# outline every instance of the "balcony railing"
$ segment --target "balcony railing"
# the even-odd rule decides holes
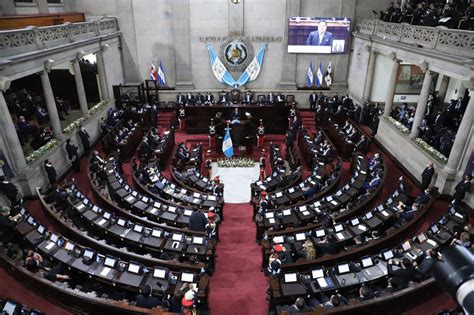
[[[67,23],[60,25],[41,27],[32,27],[21,29],[4,31],[0,31],[0,58],[51,48],[70,43],[82,40],[115,33],[119,31],[118,22],[117,18],[113,17],[107,17],[99,20],[77,23]]]
[[[432,27],[418,26],[402,23],[403,24],[385,22],[378,20],[358,20],[356,26],[356,32],[373,36],[392,41],[415,45],[460,57],[473,58],[474,54],[474,31],[469,31],[452,29],[448,29],[444,27]]]

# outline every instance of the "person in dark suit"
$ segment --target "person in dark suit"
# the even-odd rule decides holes
[[[205,99],[204,104],[209,105],[213,104],[214,102],[214,97],[209,91],[205,97]]]
[[[0,192],[2,193],[9,199],[12,206],[15,206],[19,204],[18,191],[17,187],[12,183],[8,181],[8,179],[4,176],[0,176]]]
[[[415,203],[417,203],[421,205],[425,204],[429,201],[431,197],[430,196],[431,190],[429,189],[425,189],[423,193],[422,193],[415,199]]]
[[[424,170],[421,175],[422,179],[421,186],[422,190],[426,190],[429,187],[432,180],[433,174],[434,176],[434,170],[433,163],[429,163]]]
[[[464,198],[466,193],[470,191],[471,187],[471,176],[469,175],[465,175],[463,180],[456,185],[455,190],[453,197],[454,203],[459,205],[461,203]]]
[[[203,212],[199,211],[197,207],[193,207],[193,211],[190,217],[189,222],[189,229],[195,231],[200,231],[205,232],[206,230],[207,219]]]
[[[150,309],[162,305],[161,300],[156,297],[152,295],[152,290],[151,285],[147,284],[142,291],[142,293],[137,295],[136,298],[136,306]]]
[[[68,157],[72,163],[72,167],[75,172],[80,172],[80,162],[78,154],[78,147],[70,140],[72,139],[67,139],[66,142],[66,150],[68,154]]]
[[[330,46],[332,47],[333,38],[333,34],[329,32],[327,32],[327,22],[323,21],[322,21],[318,23],[318,28],[316,31],[310,32],[306,41],[306,45],[321,46]]]
[[[318,96],[316,92],[314,91],[310,94],[309,98],[310,108],[310,110],[315,110],[316,106],[318,102]]]
[[[420,275],[421,279],[425,280],[431,276],[431,271],[436,261],[436,254],[432,249],[428,249],[425,254],[424,258],[422,258],[421,262],[418,264],[415,263],[415,268],[416,272]]]
[[[367,146],[368,142],[365,136],[363,134],[357,143],[356,142],[355,149],[356,151],[363,152]]]
[[[89,153],[90,149],[90,137],[88,133],[85,129],[84,126],[81,125],[79,130],[78,133],[82,143],[84,151],[85,156],[86,155]]]
[[[49,159],[46,159],[44,163],[44,168],[47,174],[50,185],[52,186],[56,184],[57,177],[57,173],[54,167]]]
[[[253,99],[252,101],[252,92],[248,91],[247,91],[244,98],[244,104],[248,104],[252,103]]]
[[[313,311],[313,308],[307,306],[305,300],[301,297],[300,297],[296,299],[295,304],[291,305],[287,310],[289,315],[290,314],[298,314],[304,312],[308,312]]]
[[[398,285],[397,289],[402,289],[407,287],[409,282],[415,280],[415,273],[412,264],[409,259],[405,258],[401,261],[397,260],[390,259],[387,265],[388,275],[393,277],[398,280]],[[396,270],[394,269],[394,265],[401,267]]]
[[[180,93],[176,96],[176,103],[180,105],[184,104],[185,102],[185,96]]]

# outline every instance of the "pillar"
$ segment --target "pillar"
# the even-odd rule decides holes
[[[37,0],[38,8],[39,13],[42,14],[49,14],[49,9],[48,5],[47,0]]]
[[[102,100],[108,100],[109,98],[107,86],[107,81],[105,67],[104,59],[103,54],[103,50],[100,51],[96,53],[97,66],[97,70],[99,78],[99,82],[101,97]]]
[[[6,102],[3,93],[4,91],[8,90],[10,83],[10,79],[1,80],[0,89],[0,128],[4,137],[4,141],[8,148],[8,152],[5,154],[9,154],[11,159],[9,161],[16,173],[26,168],[26,160],[14,125]]]
[[[244,1],[237,3],[233,3],[232,1],[228,1],[228,23],[229,35],[242,36],[244,35]]]
[[[392,66],[387,90],[387,94],[385,102],[384,112],[384,116],[390,116],[391,111],[393,103],[398,75],[399,65],[399,60],[396,59],[394,54],[393,53]]]
[[[176,83],[175,85],[177,89],[193,89],[191,65],[190,29],[189,0],[172,0],[172,19],[174,34],[174,44],[176,75]]]
[[[279,85],[279,89],[292,89],[296,90],[296,76],[297,54],[289,54],[286,49],[286,43],[288,43],[288,20],[290,17],[299,16],[300,12],[301,0],[286,0],[285,15],[284,23],[285,23],[284,29],[285,31],[283,41],[284,45],[284,51],[283,51],[281,79]]]
[[[433,76],[434,72],[427,70],[425,73],[424,79],[416,110],[414,119],[410,135],[409,135],[411,139],[415,139],[419,135],[419,131],[418,127],[420,126],[425,114],[429,95]]]
[[[474,122],[474,88],[471,88],[469,91],[470,100],[465,111],[454,141],[447,163],[444,169],[447,173],[455,173],[460,161],[469,136],[470,131]]]
[[[74,71],[74,75],[79,104],[81,111],[84,116],[85,117],[89,117],[88,107],[82,75],[79,62],[76,58],[75,60],[72,61]]]
[[[435,104],[436,107],[437,105],[440,110],[443,107],[447,92],[450,80],[450,77],[444,74],[441,79],[441,82],[439,87],[438,96],[438,104]]]
[[[50,120],[54,134],[55,138],[60,139],[64,139],[64,134],[63,134],[58,112],[50,82],[48,73],[46,70],[39,73],[41,79],[43,91]]]
[[[5,16],[11,16],[16,15],[16,9],[14,0],[2,0],[2,15]]]
[[[368,66],[364,88],[362,101],[365,102],[370,101],[371,92],[373,83],[374,72],[375,68],[375,64],[377,52],[372,48],[370,52]]]

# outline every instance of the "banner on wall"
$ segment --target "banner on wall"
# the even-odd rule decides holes
[[[215,52],[213,48],[209,43],[206,46],[208,50],[210,59],[211,67],[214,75],[218,81],[232,87],[242,86],[249,82],[254,81],[258,76],[261,70],[262,65],[267,45],[265,44],[261,47],[259,51],[252,61],[241,75],[237,81],[236,81],[232,75],[222,62]]]

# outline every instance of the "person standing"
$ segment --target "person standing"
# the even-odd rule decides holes
[[[310,110],[315,110],[316,106],[318,102],[318,96],[315,90],[310,94],[309,98],[310,108]]]
[[[430,162],[426,167],[422,173],[421,176],[422,180],[421,182],[421,186],[423,191],[427,189],[429,187],[432,180],[432,178],[434,174],[434,170],[433,163]]]
[[[78,154],[78,146],[75,145],[71,140],[72,139],[67,139],[66,144],[66,148],[68,155],[69,160],[72,162],[72,167],[74,172],[80,172],[80,162]]]
[[[189,222],[189,229],[195,231],[200,231],[205,232],[208,221],[206,217],[203,212],[199,211],[197,207],[193,207],[193,211],[190,217]]]
[[[85,129],[84,126],[81,125],[79,130],[78,133],[82,143],[84,151],[85,156],[86,155],[89,153],[90,149],[90,137],[88,133]]]
[[[49,159],[48,159],[44,161],[44,168],[47,174],[50,185],[52,186],[56,184],[57,177],[57,173],[54,167]]]
[[[9,182],[7,178],[4,176],[0,176],[0,192],[4,194],[9,200],[12,206],[16,206],[20,203],[18,199],[18,189],[13,183]]]
[[[454,204],[455,204],[459,205],[462,201],[464,198],[466,193],[470,191],[471,187],[471,176],[469,175],[465,175],[462,181],[461,181],[456,185],[455,190],[453,197]]]

